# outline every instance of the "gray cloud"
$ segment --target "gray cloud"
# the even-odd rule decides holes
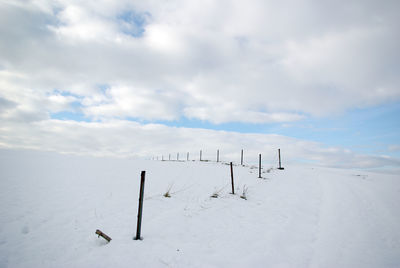
[[[16,106],[16,103],[12,101],[6,100],[8,99],[2,98],[0,96],[0,113]]]

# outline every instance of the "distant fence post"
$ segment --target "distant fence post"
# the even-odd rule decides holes
[[[187,161],[189,161],[189,152],[187,152]]]
[[[177,161],[179,161],[179,153],[177,153]]]
[[[219,162],[219,150],[217,150],[217,162]]]
[[[202,150],[200,150],[200,161],[202,161]]]
[[[261,154],[259,154],[259,177],[257,178],[262,178],[261,175]]]
[[[243,148],[241,151],[241,164],[243,167]]]
[[[141,181],[140,185],[139,202],[138,211],[137,226],[137,230],[135,240],[140,240],[142,239],[140,235],[141,235],[141,225],[142,221],[143,203],[144,192],[145,176],[145,171],[142,171],[141,174]]]
[[[230,162],[231,177],[232,190],[232,194],[236,194],[234,192],[234,185],[233,170],[233,164],[234,163]]]
[[[162,156],[162,161],[164,161],[163,154]]]
[[[171,159],[171,154],[169,154],[169,162]]]
[[[280,149],[278,149],[279,162],[279,166],[278,169],[283,170],[284,169],[281,165],[281,160]]]

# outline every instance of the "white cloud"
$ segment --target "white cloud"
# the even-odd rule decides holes
[[[153,24],[146,27],[146,32],[144,36],[145,41],[147,45],[151,48],[161,52],[162,53],[166,53],[174,55],[181,53],[185,54],[184,40],[180,40],[179,33],[172,27],[167,25],[159,24]]]
[[[318,3],[307,1],[293,3],[262,1],[243,2],[239,1],[145,1],[34,1],[19,5],[4,1],[0,6],[2,38],[0,44],[1,67],[4,71],[21,74],[27,78],[19,81],[20,88],[50,93],[55,89],[91,97],[97,86],[103,84],[113,85],[113,95],[124,95],[124,103],[139,103],[146,107],[156,105],[161,107],[160,113],[150,109],[141,109],[142,113],[118,108],[121,99],[114,98],[104,107],[87,107],[88,114],[97,117],[115,115],[119,117],[130,116],[170,120],[185,116],[216,122],[243,121],[242,117],[232,115],[233,110],[240,114],[247,114],[250,122],[290,121],[303,118],[298,114],[316,116],[342,112],[348,109],[383,103],[400,97],[397,48],[399,44],[397,2],[391,1],[382,6],[372,2],[354,1],[350,3]],[[135,37],[120,31],[128,22],[117,18],[127,11],[137,14],[146,14],[143,35]],[[168,97],[160,100],[153,100],[160,90],[168,92]],[[10,84],[15,83],[11,78],[3,77]],[[226,110],[226,101],[231,108]]]
[[[91,15],[88,10],[76,5],[72,5],[66,7],[59,13],[57,17],[60,21],[61,25],[53,26],[49,26],[58,36],[61,40],[66,41],[74,41],[76,42],[80,40],[83,41],[100,41],[104,39],[110,38],[110,34],[112,36],[113,32],[112,25],[106,21],[99,19]]]
[[[107,94],[104,98],[96,97],[102,101],[97,105],[90,105],[94,102],[84,102],[89,106],[83,110],[86,114],[96,118],[109,117],[130,117],[149,120],[156,119],[172,120],[177,119],[179,115],[176,107],[179,105],[176,98],[167,92],[163,91],[148,91],[142,88],[133,88],[126,86],[116,85],[118,86],[113,86],[107,90]]]
[[[238,110],[232,105],[223,104],[215,108],[211,106],[205,107],[203,106],[186,108],[184,111],[184,115],[189,118],[198,119],[211,122],[217,124],[223,123],[227,121],[231,121],[247,123],[271,123],[292,121],[296,121],[305,117],[299,114],[291,113],[270,113],[247,110]]]
[[[169,153],[175,156],[177,152],[184,156],[189,151],[192,158],[198,157],[198,152],[202,148],[204,159],[215,160],[215,151],[219,149],[222,160],[239,162],[241,148],[245,150],[246,162],[251,163],[256,163],[259,152],[263,154],[263,163],[268,166],[277,166],[277,149],[281,148],[284,163],[291,163],[295,161],[313,161],[318,165],[335,166],[349,168],[377,168],[387,166],[400,166],[400,161],[392,157],[359,155],[345,149],[324,146],[318,143],[270,134],[247,134],[232,132],[198,129],[169,127],[157,124],[141,124],[131,121],[115,120],[100,122],[82,122],[55,120],[43,120],[24,124],[13,122],[1,125],[0,147],[33,149],[66,153],[105,156],[127,157],[131,156],[148,157],[152,156],[167,157]]]

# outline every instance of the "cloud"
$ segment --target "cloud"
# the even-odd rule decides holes
[[[54,113],[62,111],[74,111],[73,103],[80,102],[79,98],[69,95],[63,95],[56,90],[50,92],[40,91],[29,88],[26,88],[22,85],[21,87],[19,80],[24,78],[17,74],[9,73],[0,71],[0,119],[7,121],[12,121],[25,122],[45,120],[50,118],[50,113]],[[9,80],[15,80],[11,84]]]
[[[228,120],[232,121],[248,123],[270,123],[279,122],[296,121],[305,117],[299,114],[285,113],[269,113],[256,111],[246,110],[238,110],[232,105],[227,104],[223,104],[219,106],[213,106],[209,108],[206,108],[203,106],[185,108],[184,113],[185,117],[189,118],[200,119],[206,121],[206,120],[216,124],[224,123]]]
[[[393,144],[388,146],[388,150],[391,152],[400,152],[400,145],[397,145]]]
[[[94,102],[89,101],[88,105],[83,110],[86,114],[96,118],[101,118],[106,117],[111,118],[115,117],[120,118],[128,117],[137,118],[148,120],[154,120],[159,119],[168,120],[172,120],[179,117],[178,111],[179,103],[178,98],[166,91],[149,91],[144,88],[134,88],[134,93],[129,86],[118,85],[107,88],[107,92],[104,98],[100,98],[101,102],[96,105]]]
[[[26,78],[18,80],[19,89],[50,94],[56,89],[81,96],[84,103],[91,103],[85,99],[103,93],[96,87],[106,84],[111,86],[112,96],[105,105],[86,106],[87,117],[139,117],[144,119],[175,120],[185,116],[217,123],[248,120],[256,123],[299,120],[307,116],[322,116],[354,108],[380,104],[400,98],[398,60],[399,35],[397,29],[399,21],[396,11],[399,6],[395,0],[379,6],[373,1],[352,1],[343,5],[339,3],[317,3],[310,1],[289,4],[284,2],[260,1],[244,2],[152,1],[87,1],[27,2],[22,6],[8,0],[0,5],[2,38],[0,44],[1,72],[19,73]],[[121,97],[131,105],[132,109],[121,108]],[[10,84],[16,84],[15,80],[2,76]],[[154,106],[161,107],[156,113]]]
[[[246,163],[257,163],[258,153],[263,153],[263,163],[268,166],[277,166],[277,149],[281,148],[284,163],[311,161],[317,165],[351,168],[381,168],[387,166],[400,166],[400,160],[385,156],[379,156],[359,155],[345,149],[334,147],[326,147],[319,143],[291,138],[279,135],[267,134],[248,134],[232,132],[198,129],[170,127],[158,124],[141,124],[136,122],[121,120],[112,120],[101,122],[81,122],[50,119],[26,123],[11,122],[3,123],[1,128],[0,147],[7,148],[19,148],[87,155],[123,157],[144,157],[157,156],[161,159],[162,154],[165,158],[170,154],[174,156],[178,153],[185,156],[188,151],[192,159],[198,157],[199,150],[203,149],[203,159],[215,160],[215,150],[220,149],[221,160],[238,162],[240,155],[240,150],[245,149]]]
[[[16,103],[0,97],[0,113],[1,113],[8,110],[8,109],[13,108],[16,106]]]

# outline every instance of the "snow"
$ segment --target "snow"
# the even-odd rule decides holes
[[[85,157],[42,152],[7,150],[2,149],[0,153],[0,267],[400,267],[400,176],[360,171],[285,164],[285,170],[266,171],[270,166],[264,166],[263,180],[258,178],[258,169],[234,165],[235,195],[230,194],[230,167],[225,163],[191,161],[187,162]],[[145,198],[143,212],[142,241],[135,240],[140,175],[141,170],[146,170]],[[94,234],[97,228],[113,238],[110,243]],[[248,187],[247,200],[239,198],[244,186]],[[218,198],[211,198],[212,193],[221,190]],[[162,196],[170,188],[171,198]]]

